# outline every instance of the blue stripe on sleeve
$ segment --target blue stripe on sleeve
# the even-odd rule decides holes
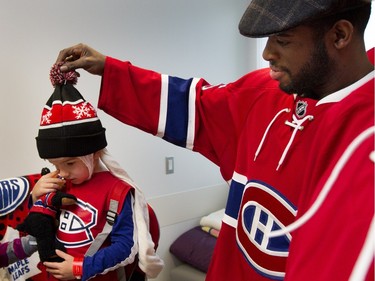
[[[236,182],[236,181],[232,179],[229,191],[226,209],[225,211],[227,215],[237,220],[238,219],[238,215],[239,209],[241,205],[242,195],[243,197],[244,186],[242,183]]]
[[[168,104],[166,122],[165,131],[163,139],[174,144],[179,146],[186,147],[187,134],[188,118],[189,118],[188,113],[189,91],[193,79],[189,79],[187,80],[176,77],[169,76],[168,95]]]

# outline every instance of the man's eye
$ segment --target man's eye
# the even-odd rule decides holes
[[[284,40],[278,39],[275,41],[281,46],[285,46],[289,44],[289,42]]]

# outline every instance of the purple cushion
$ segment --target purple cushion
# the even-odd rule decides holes
[[[213,236],[206,232],[202,230],[200,226],[198,226],[191,229],[184,233],[175,240],[170,247],[170,252],[180,260],[204,272],[208,272],[208,267],[210,262],[217,239]]]

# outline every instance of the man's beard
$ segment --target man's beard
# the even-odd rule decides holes
[[[295,93],[300,96],[316,99],[320,99],[323,93],[321,91],[322,85],[326,84],[334,68],[334,64],[333,60],[329,56],[327,50],[322,40],[317,40],[318,42],[315,47],[310,59],[301,69],[296,75],[292,76],[290,72],[286,68],[285,70],[289,75],[292,81],[287,85],[281,85],[280,83],[280,88],[284,91],[288,93]]]

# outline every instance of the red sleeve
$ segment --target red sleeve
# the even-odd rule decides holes
[[[276,82],[270,79],[269,70],[265,69],[248,74],[233,83],[216,85],[210,85],[204,79],[198,78],[185,79],[166,75],[134,66],[129,62],[123,62],[107,56],[102,82],[98,106],[110,115],[124,123],[135,127],[151,134],[156,135],[172,143],[198,152],[220,167],[224,179],[229,180],[233,174],[237,153],[238,142],[250,109],[260,96],[266,93],[268,97],[273,99],[273,94],[280,91]]]
[[[122,122],[140,129],[154,135],[157,133],[160,99],[161,78],[159,73],[154,72],[136,67],[129,62],[123,62],[107,56],[102,82],[98,105],[98,107],[110,115]]]

